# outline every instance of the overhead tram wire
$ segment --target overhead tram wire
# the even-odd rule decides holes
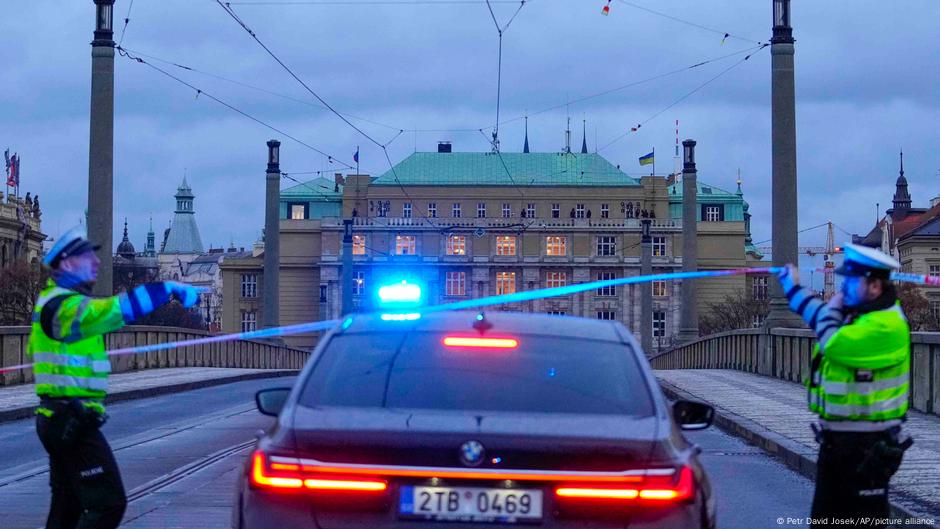
[[[276,1],[262,1],[235,1],[226,3],[232,5],[257,6],[290,6],[305,5],[316,6],[320,5],[325,6],[335,5],[350,6],[415,5],[464,5],[483,4],[486,0],[364,0],[360,1],[354,0],[298,0]],[[495,4],[514,4],[520,0],[490,0]]]
[[[124,20],[124,24],[119,41],[118,46],[121,46],[123,43],[127,28],[130,21],[130,15],[134,4],[134,0],[130,0],[129,6]]]
[[[263,43],[257,35],[234,11],[228,3],[224,3],[220,0],[215,0],[220,7],[249,34],[252,39],[260,46],[293,78],[328,109],[350,127],[374,144],[381,148],[395,180],[403,193],[411,202],[416,204],[400,180],[388,153],[386,144],[382,144],[351,122],[309,86],[269,48]],[[427,213],[422,217],[426,223],[435,228],[440,229],[428,218]]]
[[[170,73],[163,69],[150,63],[145,60],[130,53],[125,49],[116,45],[116,49],[120,55],[138,63],[143,64],[184,85],[197,92],[197,96],[203,95],[233,111],[315,152],[347,168],[352,169],[352,166],[341,161],[334,156],[319,149],[248,113]]]
[[[769,46],[769,44],[764,44],[753,53],[747,55],[743,58],[720,72],[695,88],[677,99],[668,105],[638,124],[638,126],[631,129],[612,140],[602,147],[598,149],[598,152],[605,150],[630,134],[637,131],[641,127],[667,111],[686,99],[704,88],[716,80],[751,58],[753,54]]]
[[[761,45],[765,42],[738,36],[731,33],[706,26],[668,14],[654,10],[638,4],[625,0],[619,0],[620,3],[649,13],[658,16],[672,20],[693,27],[707,31],[730,38]]]

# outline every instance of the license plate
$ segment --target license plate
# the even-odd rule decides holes
[[[489,522],[510,523],[538,521],[542,519],[542,491],[533,489],[518,489],[454,487],[402,486],[400,493],[399,512],[403,517],[437,520],[472,522]]]

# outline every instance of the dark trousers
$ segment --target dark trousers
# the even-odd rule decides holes
[[[83,430],[68,444],[61,439],[65,412],[58,412],[50,418],[37,414],[37,434],[49,456],[50,467],[51,505],[46,525],[46,529],[113,529],[119,526],[126,507],[126,495],[118,467],[110,447],[102,433],[92,426]]]
[[[822,433],[822,440],[818,456],[815,494],[813,499],[811,516],[816,522],[812,527],[835,527],[834,519],[858,518],[883,519],[889,517],[890,511],[888,492],[890,475],[868,471],[866,466],[862,465],[870,455],[877,442],[890,442],[890,435],[882,432],[871,433],[835,432],[828,431]],[[858,522],[856,527],[879,527],[872,524],[866,525]]]

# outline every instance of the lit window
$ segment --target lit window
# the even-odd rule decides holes
[[[516,292],[516,272],[496,272],[496,294],[498,295],[511,294]]]
[[[306,204],[295,204],[290,204],[290,218],[293,220],[303,220],[307,218],[307,213],[306,215],[307,208]]]
[[[446,272],[446,280],[445,282],[446,288],[445,292],[447,296],[466,296],[466,273],[461,271],[462,272]]]
[[[652,236],[652,256],[666,256],[666,237],[660,236]]]
[[[516,237],[512,235],[496,236],[496,255],[501,256],[512,256],[516,255]]]
[[[616,320],[616,313],[613,311],[597,311],[597,319],[601,320],[612,321]]]
[[[752,281],[752,295],[754,300],[768,300],[768,276],[753,276]]]
[[[257,297],[257,274],[241,274],[241,295],[245,298],[253,298]]]
[[[597,236],[597,256],[616,256],[616,244],[614,236]]]
[[[254,311],[242,311],[241,326],[241,332],[252,332],[257,330],[257,313]]]
[[[551,256],[563,256],[567,255],[567,238],[564,236],[546,236],[546,255]]]
[[[462,235],[449,235],[446,241],[446,255],[457,256],[461,256],[466,255],[466,237]]]
[[[511,205],[508,203],[503,203],[502,206],[502,217],[505,218],[509,218],[512,216],[511,213]]]
[[[483,202],[481,202],[477,204],[477,217],[480,218],[485,218],[486,216],[486,204]]]
[[[526,218],[535,218],[537,212],[535,203],[528,203],[526,207]]]
[[[667,297],[667,290],[666,281],[661,280],[659,281],[652,281],[652,295],[655,297]]]
[[[585,205],[582,203],[578,203],[580,204],[576,204],[575,213],[575,217],[578,218],[585,218],[585,211],[586,213]]]
[[[600,212],[601,218],[609,218],[609,204],[605,203],[601,204]]]
[[[705,211],[704,220],[710,222],[716,222],[720,221],[721,217],[721,208],[718,206],[705,206]]]
[[[559,218],[560,216],[560,204],[558,203],[551,203],[552,218]]]
[[[553,272],[546,272],[546,288],[562,287],[567,285],[567,276],[566,272],[551,271]]]
[[[666,313],[663,311],[653,311],[653,323],[652,321],[653,328],[653,337],[665,337],[666,319]]]
[[[353,235],[352,238],[353,252],[352,250],[353,255],[366,255],[366,235]]]
[[[437,207],[436,203],[429,203],[428,206],[428,216],[432,218],[436,218],[437,216]]]
[[[352,291],[353,295],[362,295],[365,291],[365,271],[355,271],[353,277]]]
[[[461,216],[461,204],[459,203],[453,203],[452,208],[452,217],[455,218],[460,218]]]
[[[396,255],[416,255],[416,243],[414,235],[396,235]]]
[[[403,217],[406,218],[411,218],[412,216],[412,204],[410,203],[404,203],[403,206]]]
[[[752,318],[752,327],[754,328],[758,328],[762,326],[764,321],[764,317],[763,316],[759,314],[755,314]]]
[[[596,294],[599,296],[616,296],[616,286],[610,285],[608,286],[604,286],[597,289]],[[615,279],[616,277],[615,273],[611,272],[601,272],[597,274],[597,281],[607,281]]]

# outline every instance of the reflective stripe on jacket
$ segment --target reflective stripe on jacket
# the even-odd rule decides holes
[[[898,304],[890,308],[863,314],[851,323],[841,326],[826,343],[822,351],[817,343],[813,352],[812,371],[807,381],[810,410],[818,414],[824,421],[890,421],[904,417],[908,408],[909,396],[910,350],[910,328]]]

